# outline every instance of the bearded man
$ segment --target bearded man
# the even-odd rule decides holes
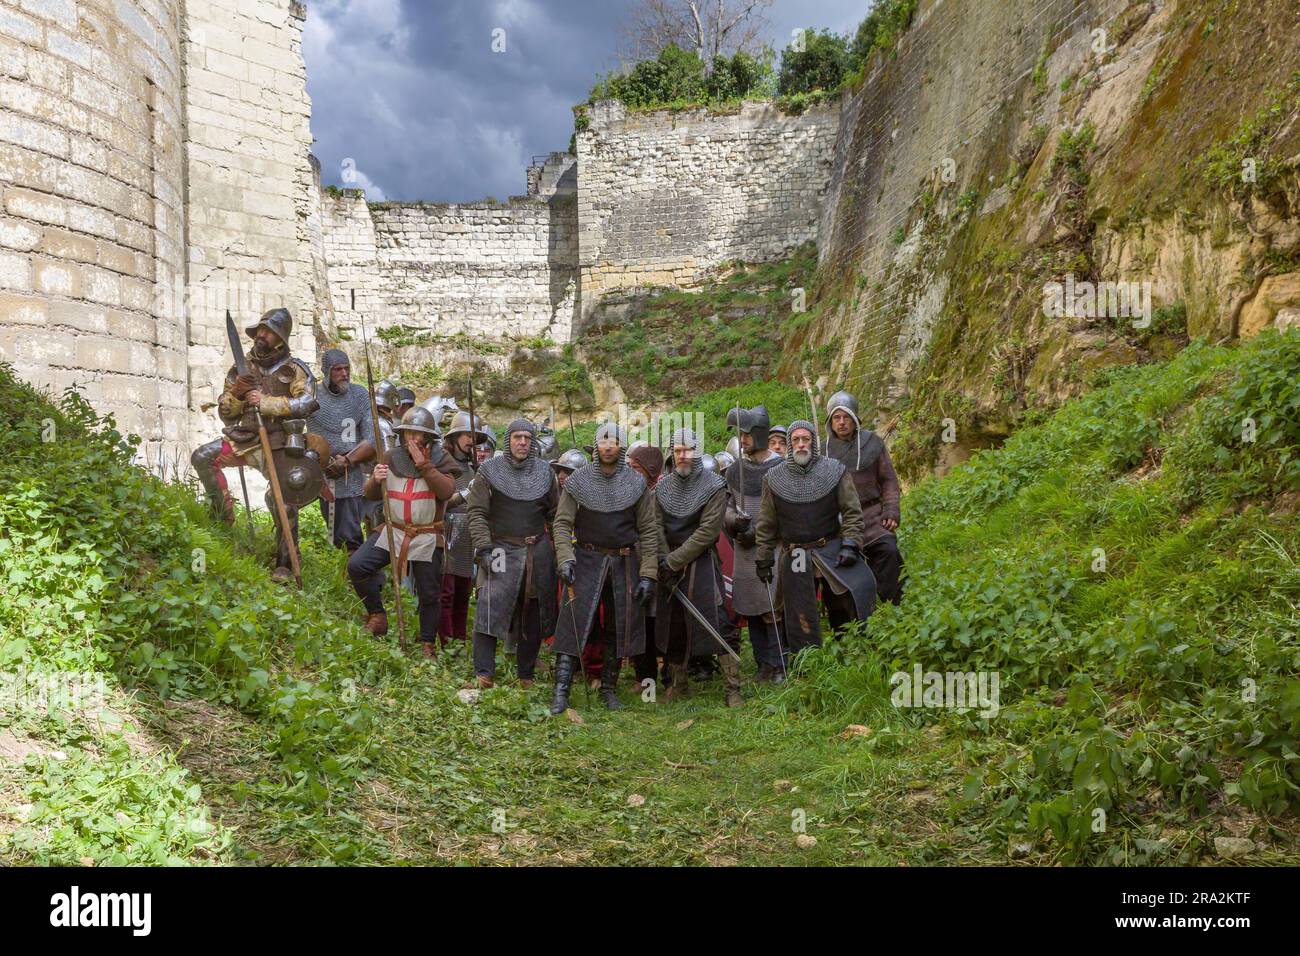
[[[874,608],[876,585],[871,571],[857,552],[862,538],[862,513],[852,481],[841,462],[820,455],[815,425],[800,419],[789,426],[790,451],[784,461],[765,475],[757,525],[757,574],[763,581],[773,580],[776,551],[781,551],[776,600],[782,609],[790,655],[821,644],[818,587],[833,629],[855,620],[866,620]]]
[[[559,487],[554,472],[540,456],[535,425],[522,417],[507,426],[507,454],[489,459],[481,467],[468,492],[468,517],[478,575],[478,598],[473,635],[473,658],[478,688],[491,688],[495,681],[496,640],[513,637],[517,655],[517,673],[522,687],[532,687],[542,636],[554,633],[557,590],[555,549],[545,530],[554,519],[559,498]]]
[[[234,522],[234,508],[222,468],[250,465],[267,476],[256,418],[259,410],[273,455],[285,448],[287,439],[285,421],[304,420],[318,408],[315,380],[306,364],[291,355],[288,343],[292,328],[292,317],[287,309],[278,308],[267,311],[255,325],[247,327],[244,333],[254,340],[248,356],[248,372],[241,376],[234,365],[228,371],[218,405],[219,416],[225,425],[223,436],[194,450],[190,460],[207,494],[211,509],[224,521]],[[272,580],[282,583],[293,581],[289,542],[277,519],[277,547]],[[286,518],[295,551],[298,543],[298,506],[286,505]],[[272,514],[277,514],[272,490],[268,488],[265,501]]]
[[[605,647],[599,694],[609,710],[623,707],[616,694],[620,660],[644,651],[644,607],[653,595],[658,556],[658,531],[652,498],[644,478],[626,464],[626,433],[617,425],[609,421],[598,428],[595,441],[596,460],[571,474],[562,492],[553,527],[559,571],[565,589],[554,640],[557,658],[552,715],[566,711],[574,672],[585,643],[599,622],[604,626]]]
[[[673,468],[656,486],[655,500],[660,529],[659,588],[657,602],[657,646],[667,661],[670,673],[669,700],[689,696],[688,662],[693,653],[722,651],[709,628],[724,639],[733,652],[738,650],[738,636],[726,612],[721,568],[716,548],[727,504],[726,482],[718,473],[704,470],[699,438],[691,429],[680,429],[671,436]],[[719,656],[724,682],[727,706],[741,706],[739,658],[723,651]],[[688,611],[677,595],[684,597],[708,623],[707,628]]]
[[[318,408],[308,419],[308,430],[328,442],[331,454],[323,472],[328,483],[329,495],[322,494],[320,504],[327,526],[333,529],[332,542],[333,547],[345,547],[350,555],[363,543],[362,520],[365,501],[362,492],[367,476],[364,465],[375,457],[375,443],[368,390],[350,380],[350,359],[342,349],[326,349],[321,365],[326,387],[317,389]]]
[[[900,520],[900,486],[888,451],[882,439],[871,430],[861,428],[858,402],[850,393],[840,390],[828,401],[828,420],[831,433],[827,445],[827,455],[843,463],[854,483],[863,513],[864,529],[862,551],[877,581],[879,598],[897,604],[901,603],[903,562],[895,534]]]

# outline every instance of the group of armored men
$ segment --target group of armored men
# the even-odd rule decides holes
[[[266,473],[255,418],[264,423],[286,497],[287,530],[277,521],[276,580],[289,579],[289,547],[297,548],[300,463],[317,462],[326,480],[316,490],[336,547],[348,549],[348,578],[367,611],[365,627],[378,638],[389,630],[382,594],[386,567],[416,592],[422,648],[428,657],[465,622],[470,586],[478,588],[471,647],[477,687],[494,686],[498,641],[515,654],[519,684],[532,687],[541,645],[552,637],[555,715],[566,710],[575,676],[599,671],[599,693],[607,708],[618,709],[617,680],[624,661],[632,660],[638,682],[661,680],[671,698],[689,695],[688,662],[697,655],[717,654],[729,707],[742,704],[739,627],[747,626],[759,681],[782,681],[799,652],[822,643],[821,609],[834,629],[869,618],[877,600],[902,600],[902,562],[895,535],[899,520],[899,485],[882,438],[860,425],[857,400],[844,391],[831,396],[823,428],[808,419],[773,427],[765,407],[735,408],[727,420],[738,436],[736,458],[720,470],[692,429],[678,429],[663,451],[643,442],[629,447],[624,429],[612,421],[599,425],[589,457],[577,448],[546,461],[539,426],[521,416],[507,425],[499,451],[490,430],[475,415],[458,411],[445,433],[439,423],[440,405],[407,403],[389,382],[374,390],[381,435],[374,435],[370,390],[352,382],[349,358],[340,348],[324,351],[319,385],[308,366],[288,352],[292,320],[286,309],[272,309],[245,332],[253,341],[244,372],[231,368],[218,405],[224,436],[197,449],[191,459],[216,514],[233,521],[234,507],[221,469],[248,465]],[[730,601],[723,572],[723,553],[730,557]],[[386,493],[392,535],[380,509]]]

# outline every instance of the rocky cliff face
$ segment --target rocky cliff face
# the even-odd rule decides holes
[[[821,224],[819,280],[808,317],[789,342],[781,377],[800,382],[803,375],[856,389],[883,424],[895,423],[895,457],[910,475],[947,465],[1003,435],[1029,411],[1081,391],[1097,368],[1168,354],[1192,336],[1223,339],[1300,321],[1300,117],[1300,9],[1290,0],[1151,0],[1135,3],[1094,0],[1025,0],[992,4],[972,0],[925,2],[895,54],[872,65],[861,88],[845,100],[832,183]]]

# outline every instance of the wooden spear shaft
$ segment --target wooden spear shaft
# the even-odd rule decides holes
[[[392,523],[391,510],[386,481],[380,483],[386,534],[395,599],[399,633],[399,645],[404,653],[407,649],[407,643],[402,598],[402,582],[399,577],[399,563]],[[376,401],[367,335],[363,316],[359,317],[363,335],[363,346],[365,350],[367,382],[371,412],[373,439],[382,447],[380,420]],[[355,315],[355,289],[351,293],[352,310]]]

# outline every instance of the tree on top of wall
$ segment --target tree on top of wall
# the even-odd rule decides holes
[[[653,59],[641,61],[625,73],[612,73],[593,87],[589,102],[607,98],[618,99],[631,109],[641,109],[734,101],[749,96],[765,96],[771,94],[772,56],[769,50],[761,59],[742,51],[730,56],[717,56],[708,71],[695,52],[670,44]]]
[[[632,8],[625,28],[623,58],[625,62],[636,62],[655,58],[670,45],[693,52],[701,64],[711,67],[720,58],[742,51],[758,57],[764,45],[762,36],[768,22],[765,12],[774,0],[639,0]]]

